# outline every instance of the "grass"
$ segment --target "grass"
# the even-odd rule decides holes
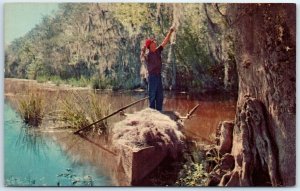
[[[59,76],[55,76],[57,75],[53,76],[38,76],[37,78],[37,82],[40,83],[45,83],[49,81],[50,81],[56,85],[57,86],[59,86],[61,84],[66,84],[77,87],[86,87],[90,85],[91,84],[91,80],[82,76],[80,79],[72,78],[67,79],[63,79]]]
[[[102,89],[102,90],[111,88],[112,87],[111,84],[111,80],[109,80],[109,79],[96,76],[92,78],[91,81],[91,87],[94,89]]]
[[[43,83],[48,82],[50,78],[46,76],[37,76],[37,78],[36,79],[38,83]]]
[[[38,83],[45,83],[49,81],[50,81],[58,86],[63,83],[64,83],[64,79],[63,81],[59,76],[38,76],[36,80],[37,80]]]
[[[50,81],[58,86],[61,84],[67,84],[76,87],[86,87],[90,86],[93,89],[112,89],[113,91],[117,91],[123,89],[133,90],[134,89],[139,87],[139,83],[133,80],[128,80],[122,81],[114,79],[102,77],[99,77],[99,75],[94,75],[94,76],[90,78],[82,76],[78,79],[73,77],[67,79],[63,79],[59,76],[50,76],[44,75],[46,76],[37,76],[37,82],[40,83],[45,83],[49,81]]]
[[[74,99],[77,99],[73,97],[72,99],[65,99],[61,100],[62,106],[59,115],[59,119],[66,122],[69,126],[77,129],[84,126],[88,125],[89,122],[88,121],[85,116],[85,112],[84,111],[78,103],[74,102]]]
[[[79,129],[100,119],[106,115],[108,115],[110,111],[110,106],[107,100],[103,98],[99,99],[96,94],[92,93],[83,93],[73,91],[70,95],[65,98],[62,98],[61,103],[61,107],[59,111],[59,118],[66,123],[69,128]],[[94,125],[93,130],[100,134],[104,134],[108,132],[108,125],[106,121],[104,121]]]
[[[72,78],[70,78],[66,80],[66,83],[72,86],[79,87],[86,87],[90,85],[90,81],[89,79],[82,76],[81,77],[80,79]]]
[[[25,96],[21,97],[17,100],[18,102],[17,107],[18,111],[20,114],[23,121],[27,124],[34,127],[38,127],[40,125],[45,114],[45,109],[44,111],[45,105],[45,101],[44,103],[43,95],[35,91],[34,91]]]
[[[17,110],[23,120],[27,125],[35,127],[41,126],[42,123],[46,127],[50,126],[55,127],[79,129],[96,121],[109,114],[110,110],[110,105],[108,99],[104,96],[98,96],[94,92],[80,91],[61,91],[51,92],[31,88],[22,95],[15,96],[11,101]],[[99,134],[104,134],[109,132],[107,121],[102,121],[91,128]]]

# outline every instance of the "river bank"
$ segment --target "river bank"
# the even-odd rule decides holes
[[[197,141],[201,142],[212,143],[215,132],[220,121],[233,120],[235,116],[235,112],[236,102],[235,98],[217,94],[218,95],[209,95],[197,96],[179,93],[165,92],[164,107],[164,111],[177,111],[180,115],[185,116],[189,110],[193,108],[196,104],[201,104],[193,116],[193,117],[185,122],[185,133]],[[87,92],[96,93],[98,99],[105,99],[110,104],[111,110],[116,110],[127,104],[135,101],[148,95],[147,92],[131,91],[114,92],[109,90],[101,91],[95,91],[88,88],[64,86],[63,85],[57,86],[55,84],[43,83],[38,83],[34,80],[14,79],[10,78],[4,80],[5,86],[5,93],[6,97],[11,97],[23,95],[37,89],[40,92],[45,92],[47,99],[51,100],[54,97],[59,93],[66,97],[70,96],[74,91],[77,92],[84,97]],[[126,112],[133,113],[149,106],[146,100],[142,102],[137,104],[133,107],[127,109]],[[108,121],[112,124],[123,119],[118,115],[113,117]]]
[[[197,97],[186,94],[176,94],[166,93],[164,103],[165,110],[176,111],[183,116],[192,108],[197,104],[201,104],[195,113],[192,118],[186,121],[183,131],[186,136],[192,141],[204,144],[213,144],[216,129],[220,121],[231,120],[234,118],[235,108],[235,100],[231,99],[228,100],[221,96],[212,95],[207,97]],[[113,185],[128,185],[128,183],[120,171],[116,168],[117,160],[112,153],[107,151],[109,147],[104,140],[100,141],[99,137],[95,136],[90,136],[86,139],[73,135],[71,129],[62,130],[55,128],[56,123],[43,123],[44,127],[42,133],[50,137],[63,148],[63,152],[71,158],[76,158],[77,163],[88,162],[102,169],[105,169],[106,175],[110,177]],[[124,92],[100,91],[94,91],[90,89],[65,86],[57,86],[53,84],[46,83],[42,84],[31,80],[9,79],[5,79],[5,94],[8,99],[26,94],[34,89],[40,92],[44,92],[52,106],[54,105],[53,98],[57,92],[61,93],[65,96],[69,96],[71,92],[78,92],[82,95],[88,92],[96,93],[97,99],[106,99],[113,111],[114,110],[145,96],[145,92],[128,91]],[[161,176],[161,174],[167,172],[170,166],[166,165],[169,162],[164,162],[166,169],[160,167],[142,181],[141,185],[158,183],[157,175]],[[126,113],[133,113],[149,106],[146,100],[126,110]],[[113,126],[113,124],[125,118],[117,115],[108,120],[109,126]],[[172,173],[167,176],[173,176],[174,181],[180,168],[180,164],[171,164],[179,167]]]

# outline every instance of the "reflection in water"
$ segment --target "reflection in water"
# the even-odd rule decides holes
[[[234,120],[235,114],[235,108],[236,100],[222,100],[223,98],[216,97],[211,100],[205,100],[205,98],[199,99],[183,99],[180,97],[177,99],[165,99],[165,107],[166,109],[178,111],[182,115],[184,115],[192,108],[197,104],[201,104],[196,111],[190,119],[185,121],[185,126],[184,130],[187,135],[188,136],[200,142],[211,143],[215,134],[216,129],[219,123],[223,121],[230,120]]]
[[[49,145],[48,147],[47,142],[43,137],[43,136],[40,131],[34,129],[24,124],[20,129],[18,138],[16,140],[16,147],[20,148],[22,152],[25,151],[30,155],[34,155],[37,157],[41,157],[42,154],[44,158],[45,157],[47,156],[47,150],[49,150]]]
[[[75,135],[71,133],[57,133],[51,134],[52,138],[62,146],[64,152],[70,161],[74,164],[79,165],[85,162],[87,162],[93,166],[95,166],[105,172],[107,176],[111,177],[112,184],[118,186],[126,186],[130,185],[123,171],[119,169],[118,165],[119,161],[119,157],[110,143],[102,137],[98,135],[92,134],[88,134],[81,136]]]
[[[179,112],[181,115],[185,115],[192,108],[199,103],[200,105],[193,117],[185,122],[185,131],[187,135],[201,142],[210,142],[215,134],[215,131],[220,121],[229,120],[234,120],[236,103],[236,100],[223,94],[221,95],[208,95],[193,97],[187,94],[176,94],[165,91],[164,110],[175,111]],[[52,109],[57,107],[56,101],[51,101],[51,99],[61,96],[66,97],[74,91],[84,97],[87,92],[94,92],[93,90],[78,88],[71,89],[63,86],[58,86],[46,84],[39,84],[33,81],[15,80],[5,79],[5,93],[8,95],[20,95],[28,93],[32,89],[38,89],[41,91],[46,92],[47,97],[51,103]],[[106,100],[110,106],[112,111],[116,110],[130,103],[147,96],[147,92],[140,92],[126,91],[122,92],[102,91],[96,91],[98,98]],[[126,113],[132,113],[140,110],[148,106],[148,101],[145,100],[125,110]],[[112,125],[116,122],[125,118],[118,115],[114,115],[116,116],[109,118],[108,122]],[[51,126],[59,124],[56,122],[51,124]]]
[[[5,108],[5,179],[13,181],[5,185],[16,185],[14,182],[14,177],[29,177],[30,182],[35,181],[35,185],[52,185],[56,186],[71,185],[91,185],[95,186],[108,185],[119,185],[124,186],[129,184],[124,175],[117,165],[119,160],[108,141],[100,138],[91,132],[83,137],[76,136],[71,132],[55,130],[56,129],[38,131],[36,130],[32,131],[22,127],[22,122],[17,116],[11,117],[9,113],[13,110]],[[194,98],[186,94],[170,94],[165,91],[164,110],[169,111],[177,111],[183,116],[196,105],[200,103],[199,107],[190,119],[185,121],[184,131],[186,135],[200,142],[210,143],[217,127],[220,122],[226,120],[234,120],[236,101],[222,96],[217,97],[205,96]],[[108,92],[98,91],[97,95],[99,99],[104,99],[108,100],[112,111],[116,110],[130,103],[147,96],[146,92],[142,93],[138,92]],[[5,85],[5,92],[13,94],[22,94],[22,90],[27,90],[31,88],[23,83],[19,83],[23,88],[18,88],[18,83],[11,86]],[[57,87],[53,87],[40,90],[47,92],[48,97],[58,97],[52,95],[66,96],[70,93],[68,90],[60,89],[54,89]],[[148,101],[145,100],[125,110],[125,113],[132,113],[148,107]],[[124,116],[116,115],[108,119],[109,126],[112,127],[114,123],[124,119]],[[76,91],[83,96],[91,90],[82,89]],[[12,121],[18,119],[17,123]],[[88,177],[92,176],[92,181]]]
[[[50,138],[50,135],[56,133],[46,133],[36,129],[29,129],[25,127],[18,114],[5,101],[4,112],[4,171],[5,185],[8,186],[90,186],[102,186],[111,185],[111,182],[108,177],[104,173],[103,169],[93,166],[86,161],[81,161],[77,163],[73,160],[73,156],[68,156],[59,145]],[[69,175],[66,173],[66,169],[71,169]],[[77,144],[81,144],[83,143],[82,139]],[[59,176],[60,174],[64,174],[64,176]],[[61,132],[57,132],[57,134],[61,134]]]
[[[89,138],[89,137],[85,135],[79,134],[80,137],[85,140],[92,144],[93,144],[98,147],[104,151],[105,151],[113,155],[117,156],[117,154],[112,151],[108,148],[105,147],[105,146],[98,143],[94,140],[96,138]],[[104,137],[100,137],[98,138],[102,140],[103,138]]]

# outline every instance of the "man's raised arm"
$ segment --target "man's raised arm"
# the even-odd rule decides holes
[[[169,30],[168,34],[166,36],[161,45],[162,47],[166,47],[165,46],[170,40],[171,35],[174,30],[174,27],[171,27]]]

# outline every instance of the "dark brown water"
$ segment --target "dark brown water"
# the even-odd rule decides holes
[[[168,111],[174,111],[179,112],[180,116],[184,116],[194,107],[198,104],[200,105],[192,116],[192,117],[184,121],[184,130],[187,136],[192,138],[200,142],[211,143],[215,134],[216,129],[219,123],[226,120],[234,120],[235,114],[236,101],[234,99],[226,98],[218,95],[210,96],[209,95],[201,97],[196,98],[192,98],[188,95],[184,94],[178,94],[170,93],[166,92],[165,94],[163,110]],[[144,97],[148,94],[144,93],[124,92],[122,93],[99,93],[99,97],[108,96],[110,97],[111,103],[112,108],[117,109],[121,107]],[[142,109],[148,107],[148,100],[145,100],[128,109],[125,110],[125,112],[131,113]],[[122,119],[123,118],[117,115],[117,116],[111,118],[109,122],[113,123]]]
[[[190,99],[188,95],[184,96],[177,95],[170,98],[167,97],[165,101],[165,109],[177,111],[182,115],[186,115],[188,111],[194,107],[195,105],[200,104],[195,112],[192,117],[184,122],[184,127],[186,135],[195,139],[200,142],[210,143],[213,139],[217,127],[220,122],[227,120],[234,120],[235,115],[236,101],[233,99],[228,98],[224,99],[225,98],[219,95],[209,96],[209,95],[197,98],[198,99]]]

